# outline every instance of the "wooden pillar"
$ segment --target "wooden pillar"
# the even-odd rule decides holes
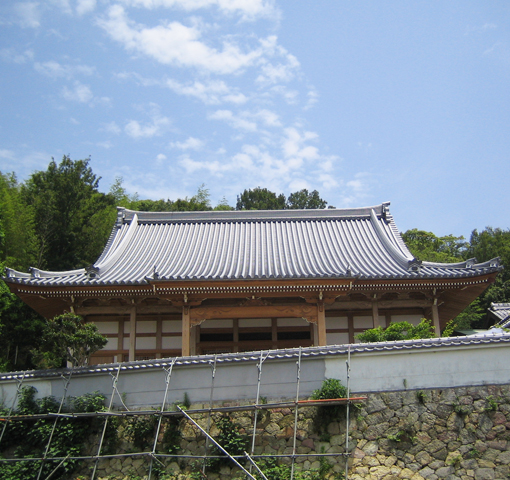
[[[156,359],[162,358],[162,321],[161,316],[158,316],[156,326],[156,353],[155,358],[158,358]]]
[[[327,345],[326,331],[326,327],[325,310],[323,301],[317,304],[317,328],[318,346],[323,346]]]
[[[436,337],[440,337],[440,325],[438,307],[438,299],[436,298],[435,297],[431,308],[432,312],[432,324],[434,328]]]
[[[372,304],[372,310],[373,324],[373,328],[376,328],[380,326],[379,315],[378,305],[377,298],[377,294],[374,294]]]
[[[124,346],[124,339],[125,323],[125,319],[121,318],[118,323],[118,332],[117,349],[119,353],[118,354],[116,359],[113,359],[117,362],[123,362],[125,361],[124,352],[123,354]]]
[[[277,350],[278,346],[278,333],[277,322],[277,318],[271,318],[271,328],[272,344],[272,348]]]
[[[132,306],[130,313],[130,325],[129,348],[129,361],[135,361],[136,357],[136,306]]]
[[[190,355],[196,355],[197,341],[197,327],[193,326],[191,327],[190,328]]]
[[[190,306],[183,306],[182,315],[182,351],[181,356],[191,356],[190,343],[191,330],[190,311]]]
[[[239,319],[235,318],[237,319],[233,319],[233,352],[237,353],[238,351],[239,353]]]
[[[354,316],[352,313],[348,313],[348,326],[349,334],[348,332],[349,338],[349,343],[355,343],[355,337],[354,339],[355,334],[354,329]]]

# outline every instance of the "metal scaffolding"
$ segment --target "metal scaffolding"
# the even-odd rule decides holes
[[[255,480],[253,468],[263,479],[267,480],[256,460],[268,459],[268,455],[255,454],[258,416],[260,411],[281,408],[294,408],[294,418],[292,444],[292,453],[270,455],[275,458],[290,458],[292,480],[295,474],[296,460],[301,457],[345,457],[345,479],[348,479],[349,443],[349,412],[351,403],[363,402],[367,397],[350,397],[350,386],[351,356],[348,348],[346,364],[347,372],[347,398],[319,400],[299,400],[300,388],[302,351],[300,347],[296,367],[296,395],[294,401],[281,401],[274,403],[260,403],[263,365],[269,355],[269,351],[261,351],[257,364],[257,389],[254,403],[246,405],[214,407],[214,384],[217,368],[217,356],[210,360],[211,372],[211,380],[209,408],[193,409],[185,409],[178,405],[175,410],[169,410],[167,402],[171,384],[172,371],[179,357],[171,359],[169,367],[163,366],[165,388],[160,410],[130,410],[125,403],[117,387],[121,370],[121,363],[117,368],[115,374],[109,368],[107,372],[112,378],[112,389],[107,411],[82,413],[62,413],[72,375],[72,370],[67,377],[61,375],[64,382],[64,393],[57,411],[53,413],[28,415],[14,415],[16,398],[14,398],[7,415],[0,419],[4,423],[0,436],[0,449],[5,449],[2,441],[11,421],[36,421],[42,419],[53,419],[54,422],[42,458],[0,458],[0,462],[41,462],[37,480],[43,480],[42,475],[44,465],[50,461],[56,466],[44,480],[50,480],[62,463],[68,460],[82,460],[90,462],[93,466],[90,479],[95,480],[101,460],[114,458],[139,457],[147,459],[148,479],[153,480],[155,462],[163,466],[165,460],[193,459],[202,461],[202,475],[206,479],[208,460],[226,457],[242,471],[249,478]],[[335,405],[346,405],[345,451],[341,453],[326,453],[318,452],[297,454],[298,416],[300,407],[323,406]],[[157,416],[157,421],[151,451],[132,453],[102,454],[108,423],[111,417],[126,417]],[[55,430],[60,419],[77,419],[95,417],[104,418],[104,423],[99,436],[95,455],[54,457],[49,454]],[[254,411],[250,452],[236,455],[229,452],[210,434],[213,413],[230,413],[242,411]],[[205,436],[204,455],[169,454],[157,453],[157,447],[164,417],[182,417]],[[207,426],[203,428],[193,417],[195,415],[206,415]],[[113,408],[115,395],[119,398],[124,410],[115,412]],[[225,455],[210,455],[209,444],[213,445]],[[16,396],[18,396],[25,380],[25,374],[17,382]],[[247,468],[239,462],[246,461]]]

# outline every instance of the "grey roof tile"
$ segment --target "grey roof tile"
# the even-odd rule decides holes
[[[79,285],[140,285],[152,280],[236,280],[259,279],[316,279],[339,278],[382,279],[462,278],[475,276],[500,270],[499,258],[479,265],[469,261],[456,264],[440,264],[415,260],[405,245],[389,212],[387,203],[376,206],[353,209],[254,211],[172,212],[137,212],[119,208],[117,220],[104,251],[92,268],[61,272],[49,272],[33,269],[27,274],[7,269],[7,281],[30,285],[66,286]]]

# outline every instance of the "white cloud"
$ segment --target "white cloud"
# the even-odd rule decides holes
[[[203,147],[204,143],[202,140],[193,137],[189,137],[186,141],[182,142],[171,142],[170,145],[171,148],[175,148],[183,150],[199,150]]]
[[[32,60],[34,56],[33,50],[26,50],[21,53],[16,52],[13,48],[4,48],[0,50],[0,57],[5,61],[12,62],[18,64],[23,64],[27,62]]]
[[[261,60],[261,69],[262,73],[257,77],[256,82],[263,84],[276,84],[282,82],[286,83],[294,79],[299,70],[300,64],[296,57],[288,52],[288,51],[277,43],[277,37],[274,35],[260,41],[268,57],[278,57],[284,60],[283,62],[277,63],[272,63],[265,58]]]
[[[76,11],[78,15],[83,15],[91,12],[95,9],[96,5],[96,0],[77,0]]]
[[[240,130],[251,132],[257,131],[257,124],[238,115],[234,115],[232,111],[228,110],[217,110],[217,111],[209,115],[209,119],[226,121],[233,129]]]
[[[106,149],[109,149],[113,147],[114,145],[111,141],[107,140],[108,141],[98,142],[97,141],[96,146]]]
[[[294,105],[298,103],[298,99],[299,93],[297,90],[289,90],[286,86],[282,85],[278,85],[271,87],[269,91],[273,93],[282,97],[286,103],[290,105]]]
[[[338,186],[338,182],[335,177],[336,176],[329,174],[323,173],[318,175],[318,180],[322,185],[325,189],[330,190],[328,189],[334,188]]]
[[[117,134],[121,133],[121,128],[117,125],[115,121],[113,121],[109,123],[103,125],[102,130],[110,133]]]
[[[40,20],[39,3],[35,2],[18,2],[13,7],[14,11],[18,19],[19,24],[24,28],[36,28],[40,26]]]
[[[62,94],[65,99],[69,101],[73,101],[81,103],[87,103],[91,101],[94,97],[91,90],[89,86],[83,84],[75,80],[74,84],[73,89],[69,89],[67,86],[63,88]]]
[[[167,156],[163,154],[158,154],[156,157],[156,164],[158,165],[162,165],[167,158]]]
[[[201,33],[197,27],[188,27],[176,21],[150,28],[134,23],[128,19],[124,10],[120,5],[114,5],[109,9],[108,18],[99,20],[99,25],[115,40],[121,43],[128,50],[141,53],[155,59],[160,63],[173,65],[181,67],[191,67],[210,72],[221,74],[236,73],[254,64],[265,53],[262,47],[243,53],[238,46],[231,42],[225,40],[221,51],[210,47],[200,40]]]
[[[266,109],[261,109],[253,114],[253,118],[254,117],[261,120],[266,126],[273,127],[278,127],[282,125],[277,114]]]
[[[225,102],[237,104],[242,104],[247,101],[247,97],[236,89],[229,87],[225,82],[216,80],[204,82],[196,80],[187,84],[183,84],[169,78],[166,83],[167,86],[177,94],[191,96],[199,99],[206,104],[219,104]]]
[[[284,129],[286,136],[282,141],[282,149],[283,153],[286,158],[294,158],[297,160],[315,160],[319,158],[319,155],[317,147],[304,145],[306,141],[317,139],[317,134],[313,132],[307,132],[301,133],[294,127]]]
[[[6,160],[14,161],[15,157],[15,153],[11,150],[5,149],[0,149],[0,158]]]
[[[33,172],[37,170],[45,170],[47,167],[51,159],[51,155],[47,153],[37,152],[29,152],[31,153],[21,155],[9,149],[0,149],[0,171],[4,173],[15,171],[18,181],[27,178]]]
[[[192,159],[189,156],[185,155],[180,158],[179,163],[189,174],[201,170],[205,170],[213,174],[219,174],[226,171],[230,170],[231,166],[228,164],[223,164],[218,161],[196,161]]]
[[[171,126],[171,122],[169,118],[162,116],[156,115],[158,116],[154,116],[151,122],[143,125],[137,121],[132,120],[126,124],[125,128],[125,132],[131,137],[136,139],[145,138],[150,138],[161,135],[165,131]]]
[[[274,2],[265,0],[122,0],[125,4],[144,7],[150,9],[159,7],[174,8],[178,8],[187,11],[191,11],[203,8],[216,7],[224,13],[233,13],[240,14],[243,19],[249,19],[261,16],[270,16],[273,18],[278,17],[279,13],[274,6]]]
[[[63,65],[55,61],[42,62],[44,63],[36,62],[34,65],[35,70],[40,73],[54,79],[60,77],[68,78],[68,79],[72,78],[76,75],[93,75],[95,72],[95,68],[84,65]]]
[[[317,91],[313,88],[308,91],[307,96],[307,102],[305,106],[305,110],[307,110],[317,103],[318,99],[319,96]]]

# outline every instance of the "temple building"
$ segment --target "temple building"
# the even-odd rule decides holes
[[[475,258],[454,265],[417,261],[405,245],[386,204],[371,207],[347,209],[259,211],[139,212],[119,208],[116,222],[103,253],[92,266],[71,271],[53,272],[32,268],[29,274],[8,269],[5,280],[11,291],[47,319],[65,312],[73,312],[94,323],[108,338],[108,345],[92,358],[93,364],[225,352],[236,352],[304,346],[354,343],[356,334],[370,328],[404,320],[417,324],[423,317],[431,320],[437,333],[493,282],[500,268],[499,259],[477,264]]]

